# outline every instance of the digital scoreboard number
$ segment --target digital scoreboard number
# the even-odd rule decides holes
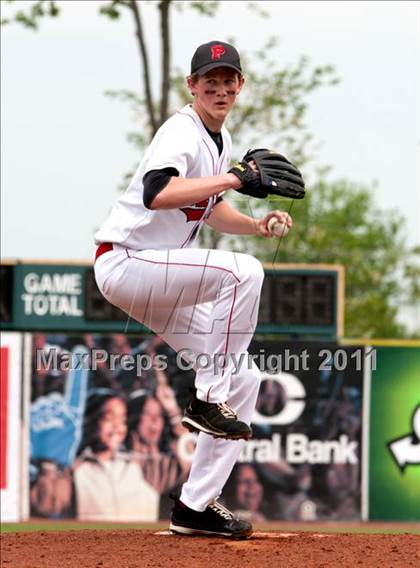
[[[4,330],[77,330],[85,332],[145,332],[146,328],[109,303],[98,290],[91,265],[55,263],[43,264],[21,262],[8,265],[2,264],[0,274],[3,293],[0,305],[1,325]],[[257,333],[270,334],[281,334],[293,337],[321,336],[335,339],[343,335],[344,285],[344,267],[335,265],[277,264],[264,266],[265,276],[261,295]]]
[[[343,335],[344,283],[344,270],[342,266],[328,265],[285,265],[265,266],[265,278],[262,289],[257,331],[261,332],[282,333],[293,335],[323,335],[335,337]]]

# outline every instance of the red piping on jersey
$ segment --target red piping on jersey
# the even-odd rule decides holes
[[[145,262],[158,265],[164,265],[168,266],[170,265],[177,266],[181,266],[200,267],[207,268],[207,267],[216,269],[224,271],[229,273],[240,283],[240,279],[230,270],[226,269],[222,267],[206,264],[179,263],[173,262],[166,262],[156,261],[140,258],[133,255],[130,255],[127,249],[125,249],[127,254],[128,258],[132,259],[136,259]]]
[[[190,241],[192,234],[194,233],[196,229],[199,225],[201,221],[201,219],[194,224],[194,225],[188,236],[181,245],[180,248],[184,248]]]

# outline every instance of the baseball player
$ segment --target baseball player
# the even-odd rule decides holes
[[[220,41],[213,41],[198,47],[191,61],[191,75],[186,79],[194,101],[177,112],[160,127],[147,150],[127,190],[118,200],[107,219],[95,236],[97,246],[95,273],[99,289],[108,300],[160,336],[185,359],[193,363],[196,369],[195,394],[186,409],[181,423],[190,430],[199,432],[190,474],[174,507],[170,527],[175,533],[220,535],[233,538],[247,538],[252,532],[251,524],[237,518],[217,501],[245,442],[252,434],[250,424],[259,388],[260,373],[255,364],[248,364],[247,350],[256,326],[260,295],[264,274],[261,263],[250,255],[197,248],[194,244],[204,223],[225,234],[272,236],[267,226],[272,216],[291,228],[292,220],[286,212],[272,211],[259,221],[239,212],[222,197],[225,192],[239,191],[257,197],[265,197],[270,192],[282,187],[298,197],[304,186],[299,171],[283,157],[265,150],[248,153],[242,162],[230,169],[231,139],[224,122],[244,84],[239,54],[233,46]],[[243,365],[234,365],[242,357]]]

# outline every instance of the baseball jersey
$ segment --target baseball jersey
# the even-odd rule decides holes
[[[217,147],[198,115],[190,105],[186,105],[165,122],[156,133],[143,158],[130,184],[124,194],[117,201],[105,222],[95,235],[95,243],[110,242],[135,250],[154,249],[158,250],[182,248],[192,245],[200,230],[203,223],[209,216],[217,199],[216,195],[192,205],[179,208],[152,210],[146,207],[143,200],[143,177],[148,172],[165,168],[175,168],[183,178],[199,178],[219,175],[226,172],[230,166],[232,142],[227,129],[223,126],[221,132],[223,143],[223,149],[220,155]]]

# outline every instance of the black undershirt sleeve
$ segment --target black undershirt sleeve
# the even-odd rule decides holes
[[[157,170],[152,170],[146,173],[143,178],[143,201],[146,208],[150,209],[153,201],[157,194],[163,190],[168,184],[171,177],[178,177],[179,173],[176,168],[168,167]],[[215,205],[223,199],[222,196],[218,196],[216,200]]]
[[[146,173],[143,178],[143,201],[146,208],[150,209],[153,201],[157,194],[165,188],[169,182],[171,177],[178,177],[179,173],[176,168],[168,167],[157,170],[152,170]]]

